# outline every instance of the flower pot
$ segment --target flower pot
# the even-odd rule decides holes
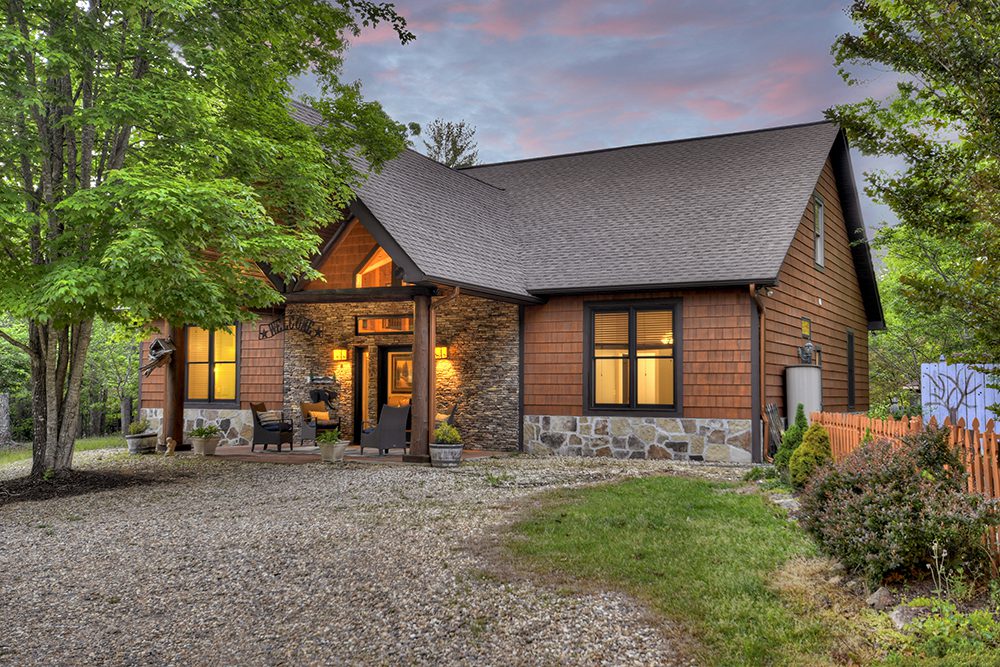
[[[318,443],[322,461],[331,463],[343,461],[346,449],[349,445],[351,441],[343,440],[331,443],[327,442],[322,442]]]
[[[463,444],[448,444],[430,443],[429,447],[432,467],[455,467],[460,464],[463,448]]]
[[[221,437],[216,436],[214,437],[204,438],[192,437],[191,440],[194,453],[198,455],[207,456],[214,456]]]
[[[156,449],[158,437],[156,432],[145,432],[147,433],[125,435],[127,444],[129,454],[139,454],[154,453]]]

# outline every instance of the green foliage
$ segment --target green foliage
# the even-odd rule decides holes
[[[220,436],[222,432],[218,425],[214,424],[207,424],[205,425],[191,430],[188,435],[193,438],[212,438]]]
[[[147,433],[150,426],[149,420],[143,419],[131,423],[128,430],[130,435],[138,435]]]
[[[943,430],[929,430],[903,439],[902,446],[896,447],[884,440],[863,445],[843,461],[820,469],[808,483],[801,497],[800,524],[813,534],[822,548],[849,568],[866,576],[875,585],[892,573],[907,575],[926,574],[929,568],[976,573],[983,565],[985,553],[981,546],[983,533],[988,527],[1000,524],[997,503],[978,494],[968,494],[965,489],[966,471],[948,444],[948,433]],[[934,563],[935,553],[940,554],[940,563]]]
[[[585,587],[613,586],[638,597],[701,644],[701,654],[692,657],[698,665],[824,665],[833,640],[821,618],[801,615],[771,586],[774,574],[790,557],[813,555],[811,542],[758,494],[723,493],[724,485],[694,479],[664,476],[603,486],[561,491],[515,528],[517,537],[508,544],[521,563],[581,580]]]
[[[475,139],[476,128],[464,121],[452,122],[439,118],[432,121],[426,129],[431,141],[423,141],[427,156],[447,166],[457,168],[473,166],[478,163],[478,151]]]
[[[797,405],[794,422],[786,429],[782,436],[782,441],[775,455],[774,462],[775,466],[781,474],[787,474],[789,463],[793,453],[801,443],[805,432],[808,427],[808,422],[804,412],[804,407],[801,403]]]
[[[341,435],[339,426],[330,429],[321,431],[316,438],[316,442],[326,444],[335,443],[341,441]]]
[[[820,423],[815,423],[808,428],[803,436],[800,446],[795,449],[789,461],[789,475],[791,483],[797,488],[802,488],[813,474],[822,466],[832,461],[832,453],[829,435],[824,427]]]
[[[446,422],[443,422],[437,426],[434,432],[434,438],[433,442],[437,444],[460,444],[462,441],[460,433],[456,427]]]
[[[742,479],[747,482],[753,482],[773,479],[777,479],[781,476],[778,471],[774,466],[759,465],[751,468],[745,473]]]
[[[933,600],[930,605],[932,613],[926,617],[918,619],[908,628],[909,634],[907,652],[918,657],[938,658],[977,655],[985,657],[988,652],[1000,649],[1000,624],[989,611],[977,610],[966,613],[960,612],[954,603],[943,600]],[[979,664],[996,664],[993,659]]]
[[[994,316],[1000,307],[1000,235],[995,234],[1000,222],[1000,120],[993,111],[1000,107],[996,62],[1000,61],[1000,5],[988,2],[858,0],[848,9],[857,33],[840,36],[834,46],[835,58],[848,85],[864,83],[850,71],[853,65],[895,72],[895,92],[883,100],[869,99],[836,107],[827,114],[847,130],[853,147],[868,155],[894,156],[906,163],[901,173],[869,173],[867,193],[893,210],[900,224],[880,233],[880,243],[889,250],[890,281],[884,281],[883,298],[903,328],[890,325],[892,333],[876,336],[872,354],[875,369],[895,355],[904,366],[886,385],[910,381],[919,372],[918,361],[939,352],[974,362],[997,362],[1000,348],[1000,321]],[[873,378],[879,401],[887,398],[880,372]],[[916,324],[912,334],[905,327]]]

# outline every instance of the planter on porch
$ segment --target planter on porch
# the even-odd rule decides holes
[[[434,442],[429,444],[429,449],[432,467],[457,467],[461,460],[463,448],[459,431],[453,426],[444,421],[434,430]]]
[[[221,430],[215,424],[196,428],[189,432],[193,450],[196,455],[207,456],[215,456],[216,449],[221,439]]]
[[[335,427],[329,430],[321,432],[316,438],[316,442],[319,447],[322,461],[330,463],[343,461],[345,452],[351,441],[341,439],[339,427]]]

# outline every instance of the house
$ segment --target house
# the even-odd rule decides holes
[[[315,389],[327,389],[346,433],[354,435],[386,404],[412,404],[413,458],[422,459],[436,413],[454,407],[467,446],[580,455],[746,461],[763,459],[763,406],[774,402],[785,415],[784,368],[801,363],[798,348],[811,341],[820,351],[824,409],[863,412],[868,406],[868,331],[885,326],[845,137],[832,123],[817,123],[452,169],[408,150],[367,179],[343,222],[327,231],[314,264],[326,280],[274,284],[284,297],[284,308],[254,314],[228,331],[184,330],[185,420],[219,422],[231,443],[247,443],[252,431],[248,406],[252,401],[282,408],[299,423],[298,405]],[[165,404],[163,368],[141,383],[141,412],[158,425]],[[308,107],[295,106],[297,118],[313,125],[320,120]]]

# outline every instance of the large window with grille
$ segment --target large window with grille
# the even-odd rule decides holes
[[[237,359],[237,328],[233,327],[212,331],[196,327],[187,327],[186,400],[193,402],[235,402],[237,395],[238,364]]]
[[[672,412],[678,410],[680,378],[678,304],[674,302],[640,303],[627,304],[590,304],[586,309],[586,379],[587,407],[593,411],[635,411]]]

